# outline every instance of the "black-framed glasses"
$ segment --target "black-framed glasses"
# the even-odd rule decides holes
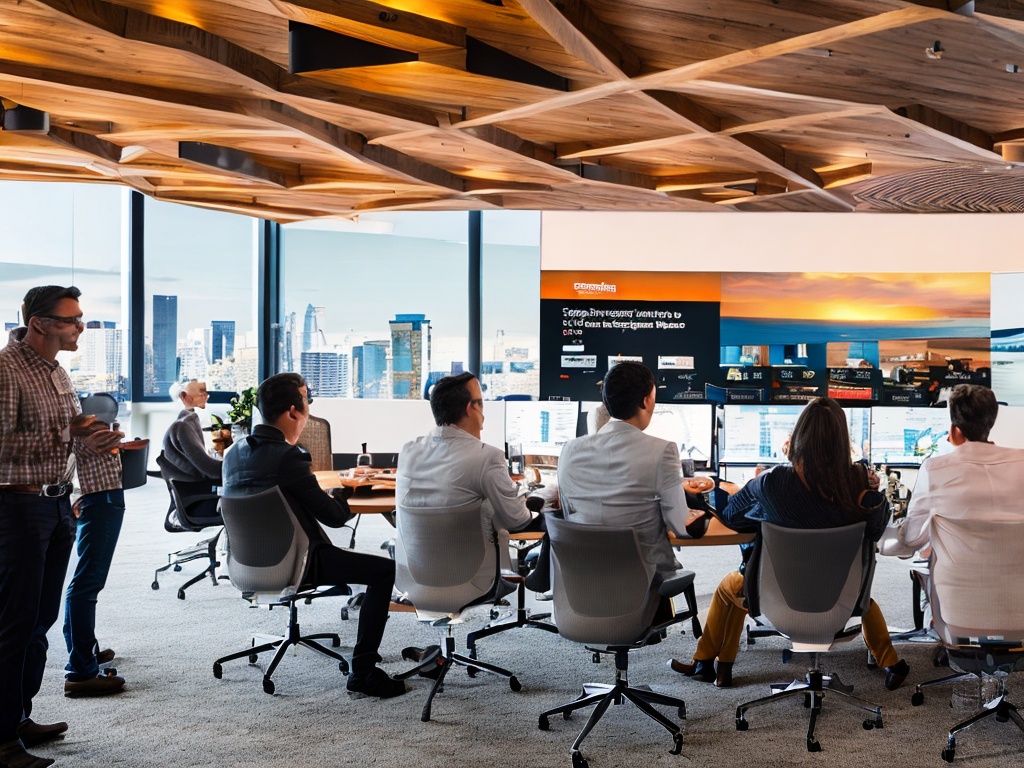
[[[310,395],[307,395],[306,400],[307,404],[311,404],[314,400],[314,398],[312,394],[308,394]]]
[[[83,328],[85,327],[85,323],[81,317],[58,316],[52,315],[45,315],[42,314],[34,316],[38,318],[51,320],[63,324],[74,324],[79,327]]]

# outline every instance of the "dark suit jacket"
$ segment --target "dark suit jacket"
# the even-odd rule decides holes
[[[311,548],[321,544],[330,544],[329,539],[318,523],[334,528],[341,527],[353,516],[344,500],[324,493],[312,472],[312,460],[310,454],[300,447],[288,444],[280,430],[268,425],[257,425],[248,437],[236,443],[226,452],[223,464],[223,495],[227,497],[253,495],[277,485],[282,491],[311,542]]]

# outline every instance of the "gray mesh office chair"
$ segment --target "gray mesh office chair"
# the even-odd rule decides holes
[[[167,564],[155,569],[154,578],[150,588],[157,591],[160,587],[158,579],[160,573],[169,569],[180,572],[183,564],[197,560],[207,559],[206,567],[177,590],[177,598],[184,601],[187,589],[208,576],[215,587],[218,579],[216,570],[220,564],[217,558],[217,546],[221,532],[222,521],[218,508],[218,497],[213,482],[194,482],[171,479],[174,472],[161,451],[156,462],[167,485],[171,501],[164,522],[164,529],[171,533],[196,532],[213,527],[219,528],[214,535],[182,549],[169,553]]]
[[[349,669],[348,661],[339,653],[320,644],[317,640],[330,640],[333,647],[340,647],[340,637],[335,633],[301,634],[296,603],[318,597],[351,594],[347,585],[335,585],[327,589],[320,589],[303,583],[309,551],[309,540],[277,485],[258,494],[240,497],[222,497],[221,512],[228,541],[227,570],[232,584],[256,606],[262,598],[268,599],[267,607],[286,607],[290,613],[286,636],[260,645],[255,644],[215,660],[212,673],[219,680],[222,676],[222,665],[231,660],[246,658],[255,665],[261,652],[276,651],[263,677],[263,690],[270,695],[276,691],[271,677],[288,649],[293,646],[304,646],[336,660],[341,671],[346,674]]]
[[[327,471],[333,469],[333,459],[330,423],[325,419],[310,415],[298,439],[298,444],[312,456],[312,471]]]
[[[596,662],[602,653],[615,655],[615,684],[586,684],[582,695],[572,702],[543,712],[539,717],[539,729],[548,730],[550,716],[560,714],[567,719],[576,710],[591,706],[596,708],[570,749],[574,768],[585,768],[589,764],[580,751],[583,740],[612,704],[627,699],[673,735],[672,754],[679,754],[683,745],[680,726],[653,708],[654,704],[676,708],[679,719],[685,719],[685,701],[655,692],[646,686],[630,686],[628,679],[628,652],[660,640],[669,625],[692,618],[697,613],[693,582],[695,573],[680,570],[675,578],[664,580],[657,576],[654,566],[646,562],[634,530],[627,527],[608,527],[571,522],[549,516],[546,525],[551,543],[553,575],[553,619],[561,636],[586,645],[594,654]],[[655,617],[662,598],[685,595],[688,609],[656,624]]]
[[[875,715],[873,719],[865,719],[862,726],[868,730],[883,726],[881,708],[852,695],[852,686],[844,686],[837,676],[822,673],[818,666],[818,654],[831,650],[835,643],[852,640],[860,635],[860,625],[848,623],[853,616],[862,614],[868,604],[874,564],[874,543],[865,541],[866,524],[862,522],[838,528],[812,529],[788,528],[762,522],[754,552],[747,566],[745,584],[750,615],[763,616],[774,629],[791,641],[791,652],[813,653],[813,663],[802,682],[772,684],[772,695],[738,705],[736,713],[736,730],[747,730],[746,711],[797,695],[811,712],[806,740],[809,752],[821,751],[813,731],[826,694],[837,696],[837,700]]]
[[[395,677],[404,679],[422,671],[436,678],[420,716],[423,721],[429,721],[434,696],[440,691],[452,665],[465,666],[471,676],[478,670],[506,677],[512,691],[519,691],[521,686],[516,676],[508,670],[456,653],[452,627],[461,622],[462,611],[471,606],[491,602],[516,588],[502,578],[500,553],[508,551],[507,531],[499,531],[495,541],[487,541],[481,521],[481,501],[475,501],[458,507],[448,508],[416,508],[399,505],[396,516],[396,591],[414,605],[420,620],[445,630],[441,645],[414,668]]]
[[[116,398],[112,395],[105,392],[100,392],[91,394],[81,398],[80,401],[83,415],[95,415],[98,420],[106,422],[109,425],[116,421],[119,408],[119,404]]]
[[[1021,558],[1024,553],[1024,520],[976,521],[934,516],[931,521],[930,534],[932,548],[930,588],[934,627],[947,651],[951,667],[961,672],[917,685],[911,703],[917,707],[924,702],[923,688],[974,679],[980,688],[980,675],[999,673],[1000,693],[970,717],[949,729],[946,748],[941,753],[945,761],[952,762],[956,752],[956,735],[979,721],[994,717],[999,723],[1011,720],[1023,731],[1024,722],[1016,707],[1006,699],[1005,678],[1010,672],[1024,668],[1024,607],[1018,582]],[[954,557],[949,548],[964,541],[972,542],[969,550],[960,543]]]

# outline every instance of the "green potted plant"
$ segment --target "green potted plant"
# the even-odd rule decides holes
[[[237,426],[242,433],[247,434],[251,431],[252,421],[252,414],[256,407],[257,397],[257,387],[253,386],[244,390],[238,395],[229,400],[229,408],[227,412],[227,417],[233,426]]]

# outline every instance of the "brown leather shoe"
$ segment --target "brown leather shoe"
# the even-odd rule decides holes
[[[678,673],[706,682],[714,682],[716,678],[715,664],[713,659],[705,660],[694,659],[691,663],[686,664],[676,659],[671,659],[669,665],[672,670]]]
[[[108,649],[99,650],[96,654],[96,660],[99,665],[109,664],[115,659],[115,653],[112,649],[106,648]]]
[[[27,752],[20,740],[0,744],[0,764],[8,768],[46,768],[54,763],[53,759],[37,757]]]
[[[60,722],[49,724],[39,724],[30,719],[25,719],[17,726],[16,731],[24,746],[30,747],[62,737],[68,728],[67,722]]]
[[[101,696],[119,693],[123,690],[125,683],[125,678],[115,675],[99,675],[88,680],[78,681],[65,680],[64,693],[66,697],[90,697]]]

